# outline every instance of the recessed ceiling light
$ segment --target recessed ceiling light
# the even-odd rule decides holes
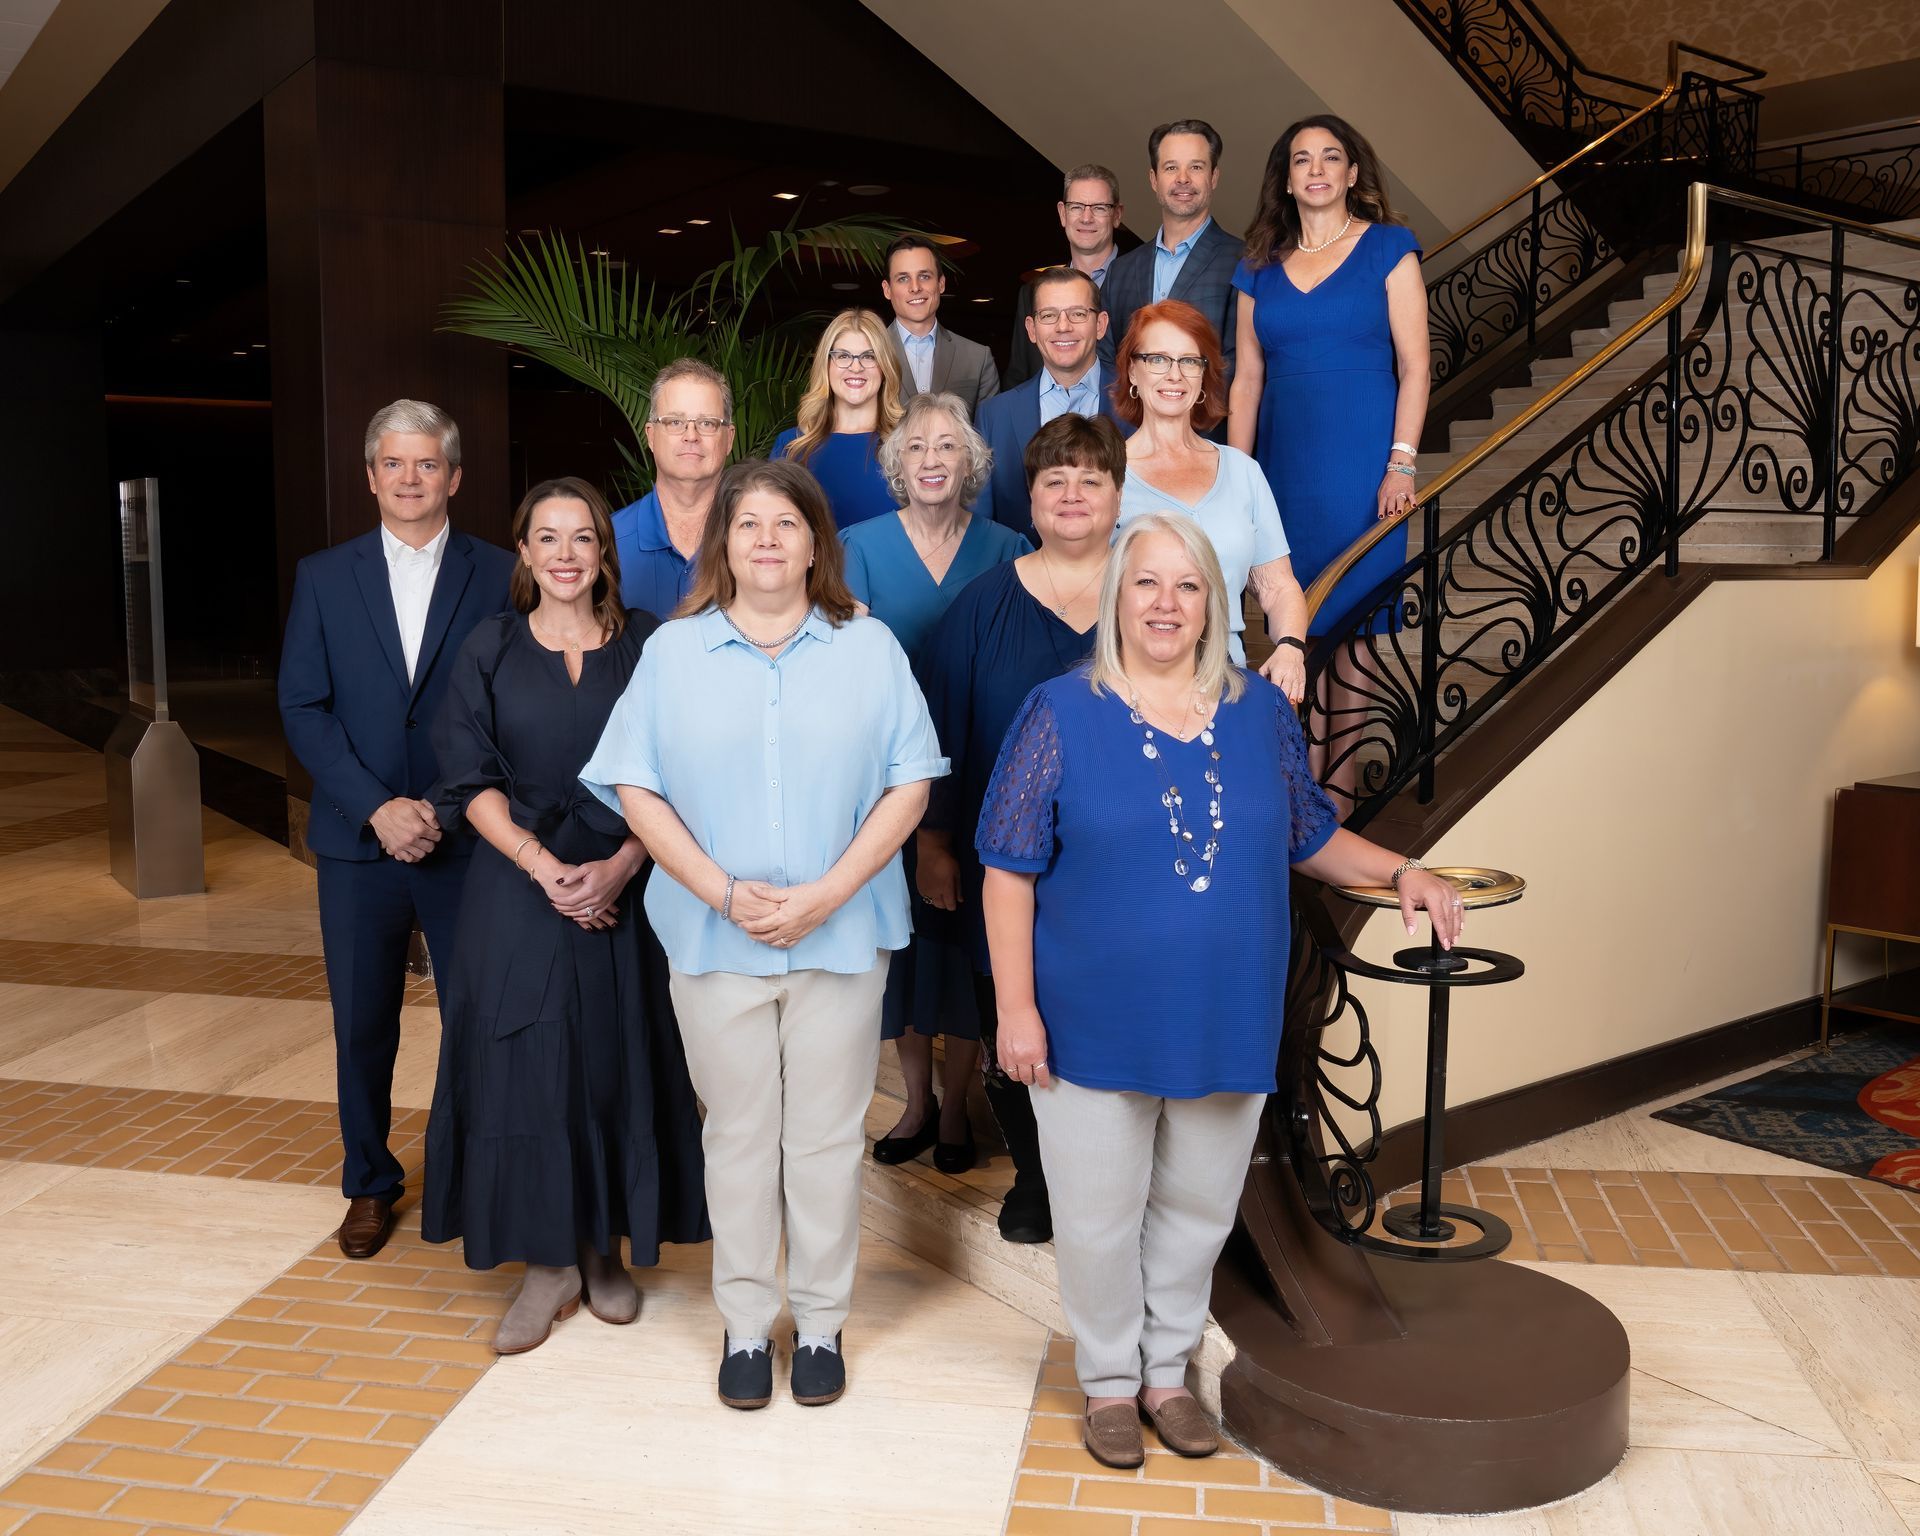
[[[977,304],[984,304],[992,302],[991,297],[975,297],[970,302]]]
[[[657,232],[662,235],[677,235],[682,232],[682,229],[677,227],[662,227]]]
[[[249,355],[246,350],[234,350],[231,356],[243,358]]]
[[[263,342],[251,343],[251,348],[255,350],[263,350],[267,348],[267,343]]]
[[[822,187],[831,188],[836,187],[841,184],[837,180],[829,179],[822,179],[816,184]]]
[[[606,258],[609,254],[608,249],[596,247],[590,250],[589,254],[594,257],[599,258]]]
[[[852,281],[838,281],[831,284],[832,288],[837,291],[858,291],[860,284]]]
[[[712,222],[704,218],[690,218],[685,221],[687,225],[701,227],[707,226]]]
[[[183,277],[175,279],[177,286],[191,286],[192,279],[188,278]]]
[[[783,191],[772,194],[776,199],[789,201],[796,200],[800,195],[796,193]]]
[[[866,197],[883,195],[890,192],[891,188],[885,184],[865,183],[850,185],[847,190],[854,195]]]
[[[527,365],[521,362],[517,362],[512,364],[513,369],[524,369]]]

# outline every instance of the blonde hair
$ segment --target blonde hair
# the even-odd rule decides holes
[[[840,312],[827,325],[816,348],[808,384],[796,410],[797,437],[787,446],[786,456],[805,464],[833,431],[835,398],[830,384],[831,366],[829,354],[840,334],[846,330],[858,330],[871,345],[881,379],[876,439],[884,439],[897,425],[903,413],[901,374],[893,343],[883,322],[873,311],[855,307]]]
[[[1197,693],[1206,698],[1218,693],[1224,703],[1238,700],[1245,688],[1243,673],[1231,662],[1230,643],[1231,633],[1229,601],[1224,576],[1212,544],[1196,520],[1181,514],[1153,513],[1128,522],[1121,529],[1110,556],[1101,587],[1094,653],[1086,675],[1095,694],[1102,694],[1108,688],[1131,692],[1124,670],[1117,614],[1118,602],[1133,545],[1156,533],[1170,534],[1181,543],[1189,559],[1200,571],[1207,586],[1206,621],[1195,655],[1194,681]]]
[[[876,456],[889,491],[898,506],[905,507],[909,499],[903,454],[906,442],[926,417],[943,414],[950,418],[966,460],[959,496],[961,508],[971,507],[992,473],[993,453],[971,421],[965,404],[958,396],[947,392],[918,393],[908,402],[897,425],[880,440]]]

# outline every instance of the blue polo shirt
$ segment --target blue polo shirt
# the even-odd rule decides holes
[[[681,555],[669,538],[657,491],[650,491],[644,498],[614,513],[612,521],[621,576],[621,600],[626,607],[643,609],[664,621],[670,618],[691,586],[696,560]]]

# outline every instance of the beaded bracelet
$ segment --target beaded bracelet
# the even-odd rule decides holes
[[[1389,461],[1386,466],[1387,472],[1400,473],[1411,477],[1417,475],[1415,466],[1408,464],[1401,464]]]

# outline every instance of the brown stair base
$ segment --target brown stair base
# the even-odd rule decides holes
[[[1398,1511],[1444,1514],[1487,1514],[1537,1506],[1572,1496],[1606,1476],[1626,1454],[1628,1436],[1630,1355],[1627,1334],[1609,1310],[1586,1293],[1537,1271],[1498,1261],[1451,1266],[1366,1258],[1398,1327],[1396,1334],[1368,1341],[1308,1345],[1253,1286],[1217,1270],[1212,1307],[1239,1350],[1221,1377],[1223,1422],[1235,1437],[1293,1477],[1339,1496]]]

